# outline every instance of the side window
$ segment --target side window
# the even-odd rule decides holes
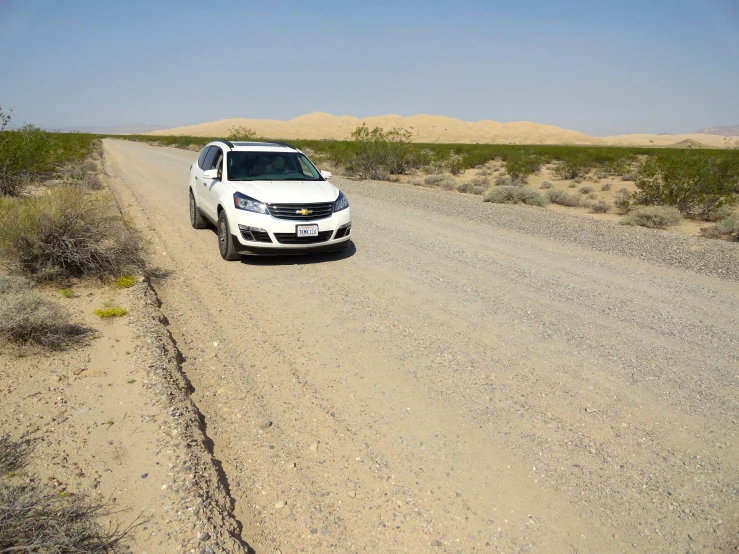
[[[205,171],[215,168],[214,163],[217,154],[220,153],[220,148],[213,146],[211,146],[204,160],[202,168]]]
[[[222,152],[220,148],[216,148],[217,152],[215,158],[213,162],[213,168],[217,169],[219,172],[219,176],[222,172],[223,166],[223,161],[224,157]]]
[[[198,166],[202,169],[204,169],[204,162],[210,150],[210,149],[215,148],[211,146],[211,147],[204,148],[200,155],[198,159]]]

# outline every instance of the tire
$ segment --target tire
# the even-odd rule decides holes
[[[192,191],[190,191],[189,196],[189,203],[190,221],[193,228],[198,229],[203,229],[207,227],[207,222],[201,213],[197,205]]]
[[[233,237],[231,234],[225,210],[222,210],[219,215],[217,228],[218,234],[219,250],[222,258],[227,261],[235,261],[240,260],[242,256],[235,251],[235,246]]]

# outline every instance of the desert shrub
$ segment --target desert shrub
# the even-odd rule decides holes
[[[664,229],[677,223],[683,218],[680,211],[673,207],[669,206],[644,206],[632,210],[621,219],[621,223],[625,225],[636,225],[651,228]]]
[[[29,460],[32,449],[32,442],[28,441],[14,441],[7,435],[0,435],[0,476],[4,476],[20,470],[26,466]],[[2,525],[2,519],[0,519],[0,525]]]
[[[616,192],[615,197],[615,205],[620,214],[624,214],[628,213],[631,207],[633,196],[629,189],[624,187],[620,189]]]
[[[391,174],[402,174],[412,167],[412,158],[409,146],[409,142],[412,135],[410,131],[396,128],[386,131],[377,126],[371,130],[364,124],[356,128],[351,136],[354,143],[354,151],[347,161],[348,168],[353,174],[365,179],[384,179]]]
[[[448,157],[445,162],[445,166],[452,175],[458,175],[462,173],[465,169],[463,157],[459,154],[453,151],[451,151]]]
[[[499,176],[495,178],[494,183],[497,186],[513,186],[512,178],[510,176],[504,175],[503,176]]]
[[[603,183],[605,184],[601,185],[600,190],[606,192],[606,191],[610,191],[612,187],[612,184],[610,183]]]
[[[584,186],[579,189],[579,192],[584,195],[590,194],[590,193],[594,192],[594,188],[590,186]]]
[[[61,295],[65,298],[73,298],[75,297],[75,293],[73,289],[69,288],[66,288],[61,291]]]
[[[111,505],[91,500],[81,495],[65,496],[43,485],[32,482],[27,484],[5,483],[0,486],[0,552],[57,553],[75,553],[106,554],[123,553],[128,551],[125,540],[130,528],[123,529],[115,526],[106,527],[101,524],[101,520],[115,513]]]
[[[88,332],[83,327],[71,323],[69,314],[65,309],[40,294],[28,290],[23,292],[16,292],[0,294],[0,338],[3,342],[21,345],[36,345],[52,349],[58,349],[79,341]]]
[[[566,192],[560,189],[552,189],[547,192],[548,199],[551,203],[569,207],[576,207],[581,205],[581,200],[578,196]]]
[[[541,189],[550,189],[554,186],[553,185],[550,181],[545,181],[541,183],[540,188]]]
[[[534,153],[528,152],[525,150],[519,150],[507,157],[505,167],[506,171],[514,180],[518,179],[523,183],[527,182],[527,177],[539,171],[544,161],[542,157]]]
[[[739,241],[739,214],[732,214],[717,222],[712,226],[701,230],[704,236],[708,238],[730,238],[736,241]]]
[[[229,131],[228,140],[233,141],[252,141],[258,137],[257,132],[253,129],[243,126],[230,126]]]
[[[19,276],[14,276],[0,275],[0,294],[6,294],[26,292],[31,290],[34,285],[33,281]]]
[[[594,203],[591,207],[591,212],[596,213],[605,213],[609,212],[612,206],[609,202],[602,200]]]
[[[482,185],[471,182],[460,184],[457,189],[459,192],[480,195],[484,194],[489,188],[489,186]]]
[[[424,179],[423,179],[420,177],[412,177],[410,180],[411,185],[420,186],[424,184]]]
[[[725,219],[729,217],[733,214],[733,210],[732,206],[728,205],[721,205],[706,214],[706,221],[716,222]]]
[[[0,483],[0,553],[72,554],[77,553],[102,554],[117,554],[129,551],[125,541],[132,529],[144,523],[142,517],[137,517],[130,526],[123,528],[114,524],[102,525],[100,521],[116,514],[111,503],[92,500],[83,494],[66,495],[41,484],[35,475],[23,483],[3,479]],[[26,467],[33,453],[33,440],[14,440],[3,434],[0,438],[0,475],[10,476]]]
[[[574,155],[565,160],[560,161],[552,170],[553,175],[561,179],[574,179],[584,177],[592,168],[594,162],[584,153],[580,155]]]
[[[704,219],[713,211],[721,206],[736,203],[735,193],[739,193],[739,167],[729,158],[713,156],[707,154],[700,156],[683,154],[669,157],[652,158],[643,165],[636,183],[639,203],[673,206],[686,216]]]
[[[547,201],[546,197],[531,189],[513,186],[501,186],[488,191],[484,198],[485,202],[518,204],[520,203],[542,207],[546,205]]]
[[[65,165],[83,160],[89,155],[94,144],[99,141],[96,136],[77,133],[51,133],[32,125],[26,125],[16,130],[8,131],[6,127],[10,120],[8,116],[0,115],[0,195],[9,196],[17,196],[30,181],[44,180],[52,177]]]
[[[41,280],[72,276],[115,276],[143,266],[140,234],[136,229],[128,225],[116,210],[109,197],[100,193],[89,193],[78,187],[56,187],[37,197],[8,199],[0,204],[0,252],[18,272]]]
[[[621,175],[622,180],[625,181],[635,181],[637,180],[639,176],[639,172],[636,170],[629,170]]]
[[[436,187],[442,188],[448,190],[456,189],[457,185],[456,180],[450,175],[433,175],[427,177],[424,181],[426,185]]]
[[[574,182],[570,182],[568,185],[569,188],[575,188],[577,187],[577,183],[573,181]]]
[[[459,192],[475,194],[482,194],[490,188],[490,180],[485,176],[481,175],[474,178],[470,181],[459,185],[457,189]]]

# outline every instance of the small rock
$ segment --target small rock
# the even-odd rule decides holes
[[[281,501],[276,502],[275,507],[277,509],[282,509],[286,504],[287,503],[283,500],[279,500]]]
[[[273,425],[273,422],[269,420],[265,420],[260,426],[260,429],[265,430],[269,428]]]
[[[315,442],[311,444],[309,448],[310,448],[311,451],[317,451],[318,445],[318,444],[319,443]]]
[[[210,538],[210,536],[208,532],[206,532],[202,534],[200,538],[200,541],[205,542],[209,540]]]
[[[351,498],[355,498],[356,496],[356,492],[352,490],[347,492],[347,496]]]
[[[149,474],[147,473],[145,473],[141,475],[141,479],[145,479],[147,478]]]

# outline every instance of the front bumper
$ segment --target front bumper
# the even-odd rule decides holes
[[[237,253],[246,254],[277,255],[288,254],[300,254],[335,251],[344,249],[349,243],[351,236],[351,218],[350,207],[326,218],[312,221],[301,221],[278,219],[266,214],[256,214],[249,212],[238,212],[234,221],[229,221]],[[297,238],[296,225],[318,225],[320,239],[307,239],[304,241]],[[247,229],[262,229],[266,232],[248,231]]]

